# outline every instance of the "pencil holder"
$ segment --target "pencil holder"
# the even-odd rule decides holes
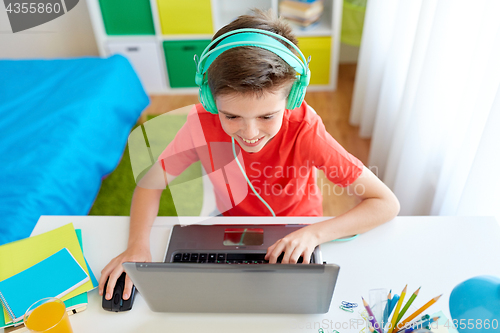
[[[388,295],[387,289],[380,288],[378,289],[373,289],[369,290],[369,304],[372,311],[378,323],[383,327],[385,323],[382,323],[383,315],[384,310],[387,302],[387,293]]]

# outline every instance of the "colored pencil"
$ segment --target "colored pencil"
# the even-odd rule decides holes
[[[399,300],[399,295],[395,294],[392,298],[388,313],[389,313],[389,317],[396,305]]]
[[[404,332],[404,330],[410,327],[414,327],[419,324],[426,320],[430,319],[430,316],[427,314],[421,317],[421,318],[416,320],[412,322],[407,324],[398,331],[397,332],[397,333]]]
[[[374,333],[375,330],[371,324],[370,323],[369,328],[370,332],[373,333]]]
[[[418,329],[427,327],[428,326],[434,322],[438,320],[439,320],[439,316],[438,316],[427,320],[417,325],[411,327],[405,330],[404,333],[410,333]]]
[[[379,333],[383,333],[381,329],[381,327],[376,320],[376,319],[371,309],[366,301],[362,298],[364,306],[366,309],[368,313],[369,317],[369,321],[372,325]]]
[[[384,309],[382,323],[383,326],[384,324],[384,327],[387,322],[389,315],[389,309],[391,301],[391,297],[392,291],[391,289],[387,297],[387,301],[386,305]]]
[[[407,285],[406,285],[402,292],[398,302],[394,311],[394,313],[391,321],[391,325],[389,329],[388,333],[392,333],[394,330],[396,326],[398,315],[405,297],[407,289]]]
[[[419,291],[421,288],[420,286],[412,295],[399,314],[397,318],[396,325],[400,321],[415,299],[418,295]]]
[[[399,327],[403,327],[409,322],[410,322],[416,317],[432,305],[437,302],[442,295],[440,295],[432,299],[423,306],[416,311],[402,322],[397,326]]]

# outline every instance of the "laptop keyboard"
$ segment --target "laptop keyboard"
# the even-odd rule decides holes
[[[184,263],[209,263],[232,264],[256,264],[269,263],[269,261],[264,259],[265,255],[264,253],[176,253],[173,258],[173,262]],[[282,253],[277,259],[277,263],[281,263],[284,254]],[[310,262],[314,264],[314,254],[312,254]],[[299,256],[298,263],[302,263],[304,258],[300,257]]]

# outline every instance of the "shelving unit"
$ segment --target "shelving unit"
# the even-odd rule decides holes
[[[127,57],[135,68],[147,92],[151,94],[173,94],[198,93],[194,81],[195,68],[193,54],[199,54],[210,41],[214,33],[240,15],[249,13],[252,8],[270,9],[278,12],[280,0],[192,0],[188,1],[176,0],[87,0],[88,7],[100,56],[105,57],[118,53]],[[342,0],[323,0],[324,10],[320,22],[315,27],[305,31],[294,27],[294,32],[299,40],[299,46],[306,57],[312,55],[310,66],[312,77],[309,90],[336,90],[339,55]]]

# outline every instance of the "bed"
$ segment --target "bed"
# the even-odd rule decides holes
[[[0,157],[1,161],[0,186],[0,245],[9,242],[28,237],[41,215],[87,215],[99,190],[102,178],[113,171],[122,156],[130,131],[149,101],[134,70],[124,57],[116,55],[106,59],[98,58],[85,58],[57,60],[0,60]]]

